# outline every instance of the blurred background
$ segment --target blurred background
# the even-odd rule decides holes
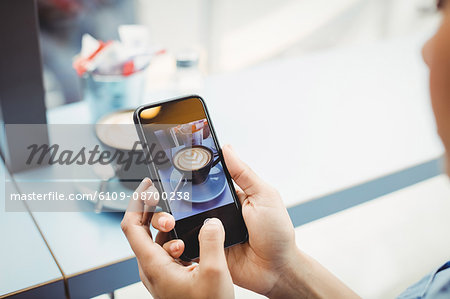
[[[332,48],[343,47],[405,36],[418,31],[433,28],[439,21],[439,15],[435,12],[435,0],[250,0],[246,1],[194,0],[157,1],[153,0],[38,0],[47,108],[82,100],[80,81],[72,66],[72,58],[80,51],[82,34],[87,33],[104,41],[118,39],[117,27],[121,24],[141,24],[147,26],[150,42],[164,48],[167,53],[154,58],[148,70],[147,92],[167,90],[177,73],[176,63],[177,54],[187,49],[199,57],[198,71],[203,75],[232,72],[257,65],[270,60],[301,55]]]

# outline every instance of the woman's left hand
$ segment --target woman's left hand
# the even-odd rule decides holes
[[[223,226],[219,219],[213,218],[206,222],[201,229],[199,234],[200,254],[199,264],[193,264],[186,266],[176,259],[168,254],[164,247],[170,247],[172,254],[178,251],[180,256],[184,249],[184,245],[181,240],[167,241],[166,236],[167,232],[163,232],[157,235],[154,242],[149,229],[150,222],[157,224],[158,228],[173,227],[174,223],[166,223],[174,218],[163,212],[159,213],[146,212],[145,207],[155,207],[157,203],[153,195],[157,191],[150,179],[145,178],[135,192],[139,195],[137,200],[131,199],[127,210],[121,224],[122,229],[128,240],[137,258],[141,280],[152,295],[157,298],[234,298],[234,290],[231,277],[228,269],[224,251],[224,244],[225,234]]]

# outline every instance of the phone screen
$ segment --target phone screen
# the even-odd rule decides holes
[[[164,208],[172,214],[176,221],[175,234],[185,242],[186,248],[185,252],[188,259],[192,259],[198,256],[198,232],[206,218],[217,217],[223,222],[226,233],[225,245],[229,246],[246,240],[246,231],[238,201],[209,117],[203,101],[199,96],[191,96],[137,109],[135,116],[138,120],[140,125],[140,137],[152,161],[153,180],[158,182],[159,196]]]

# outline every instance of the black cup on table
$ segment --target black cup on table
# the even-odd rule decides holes
[[[192,184],[200,184],[206,181],[211,170],[219,161],[219,159],[214,160],[215,156],[214,152],[209,148],[205,146],[201,145],[195,145],[183,148],[176,152],[173,156],[172,161],[174,168],[180,172],[184,176],[182,177],[188,180],[188,181],[192,181]]]

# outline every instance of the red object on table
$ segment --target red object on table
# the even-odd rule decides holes
[[[135,72],[135,68],[133,60],[128,60],[130,61],[125,62],[122,67],[122,75],[124,76],[128,76],[134,73]]]
[[[86,57],[77,57],[73,63],[73,66],[79,76],[82,76],[88,69],[89,63],[104,49],[112,43],[112,41],[105,42],[101,41],[99,41],[100,45],[99,46],[90,56]]]

